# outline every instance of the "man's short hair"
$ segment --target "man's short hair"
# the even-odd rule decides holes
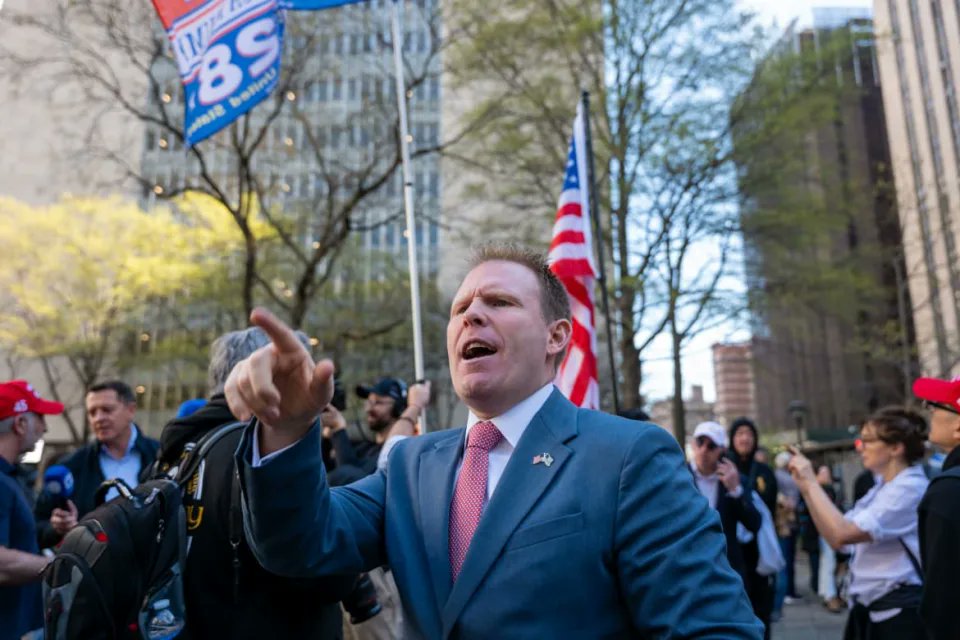
[[[560,319],[571,320],[571,311],[568,295],[564,286],[550,269],[545,256],[540,252],[513,243],[488,243],[480,246],[474,253],[470,261],[470,270],[486,262],[495,261],[505,261],[519,264],[531,270],[537,278],[541,294],[541,312],[546,322],[551,323]]]
[[[225,333],[212,342],[207,377],[208,394],[212,396],[223,392],[226,381],[230,373],[237,364],[262,347],[270,343],[270,338],[260,327],[251,327],[246,329]],[[309,339],[301,330],[294,332],[303,345],[310,351]]]
[[[119,380],[108,380],[93,385],[88,389],[88,393],[100,392],[101,391],[113,390],[120,401],[126,404],[136,403],[136,397],[130,386]]]

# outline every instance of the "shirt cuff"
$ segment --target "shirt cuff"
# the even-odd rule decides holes
[[[389,455],[395,445],[402,440],[411,437],[407,435],[393,435],[388,438],[382,447],[377,459],[377,469],[385,471],[387,468]]]
[[[254,425],[251,461],[251,466],[255,468],[265,465],[284,452],[298,444],[299,440],[281,449],[262,457],[259,448],[259,431],[260,425],[259,421]]]
[[[743,489],[742,485],[738,485],[736,489],[727,494],[736,499],[740,498],[743,494]]]

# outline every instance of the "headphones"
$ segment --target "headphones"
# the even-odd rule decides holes
[[[401,379],[393,378],[398,383],[400,391],[400,398],[395,398],[394,405],[391,414],[395,419],[400,417],[403,412],[407,407],[407,386]]]

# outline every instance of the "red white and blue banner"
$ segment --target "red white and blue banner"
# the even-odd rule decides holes
[[[588,177],[585,121],[581,103],[574,124],[574,134],[570,144],[563,188],[560,196],[548,259],[550,268],[566,288],[571,306],[573,330],[567,353],[559,368],[555,382],[559,389],[578,407],[599,409],[599,398],[595,320],[594,287],[598,272],[594,263],[590,216],[590,183]]]
[[[270,95],[279,80],[284,24],[284,9],[324,9],[351,3],[355,0],[152,0],[168,35],[184,88],[185,114],[184,130],[187,144],[192,145],[218,132]]]

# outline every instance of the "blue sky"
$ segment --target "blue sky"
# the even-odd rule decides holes
[[[747,332],[728,327],[706,332],[690,343],[683,358],[684,397],[688,397],[691,385],[702,385],[707,400],[712,401],[715,397],[711,345],[717,342],[746,340],[749,336]],[[801,24],[812,22],[812,8],[817,7],[872,7],[872,0],[851,0],[832,2],[821,0],[741,0],[744,7],[757,11],[763,25],[784,28],[795,18],[799,18]],[[648,401],[673,396],[672,369],[668,339],[661,339],[649,348],[643,371],[644,381],[642,389]]]

